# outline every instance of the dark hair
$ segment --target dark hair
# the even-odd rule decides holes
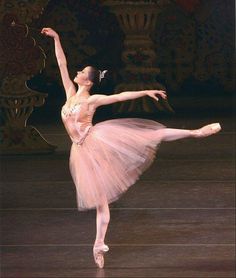
[[[102,74],[103,72],[92,66],[89,66],[90,70],[88,76],[89,80],[92,82],[93,82],[93,86],[91,88],[91,93],[93,93],[101,91],[102,84],[105,82],[103,82],[104,80],[104,76],[102,76]],[[105,75],[105,72],[104,73]]]

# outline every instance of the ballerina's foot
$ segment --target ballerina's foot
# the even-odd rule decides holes
[[[202,127],[202,128],[195,130],[192,131],[193,137],[198,138],[206,137],[214,134],[220,131],[221,129],[221,127],[219,123],[214,123],[207,125]]]
[[[99,268],[103,268],[104,266],[104,255],[103,255],[104,253],[109,251],[109,247],[106,245],[105,244],[98,246],[94,246],[93,250],[94,260],[96,264]]]

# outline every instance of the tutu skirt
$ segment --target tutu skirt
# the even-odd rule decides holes
[[[151,164],[155,157],[157,149],[161,141],[162,135],[161,129],[166,128],[161,124],[153,120],[133,118],[108,120],[97,124],[91,127],[87,136],[81,145],[72,144],[70,155],[70,170],[76,189],[77,204],[78,210],[85,210],[95,208],[100,205],[105,201],[109,204],[115,201],[132,185],[137,181],[140,176]]]

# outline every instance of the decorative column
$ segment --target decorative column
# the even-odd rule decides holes
[[[2,79],[0,90],[1,121],[0,132],[0,154],[20,154],[43,153],[49,153],[54,151],[56,147],[48,143],[42,136],[37,129],[32,126],[27,126],[27,121],[35,106],[39,106],[43,105],[46,95],[29,89],[26,85],[26,81],[34,75],[42,70],[45,64],[45,55],[42,49],[38,46],[33,38],[29,36],[27,25],[21,23],[17,20],[17,16],[13,14],[5,14],[0,27],[0,72]]]
[[[103,0],[103,5],[110,7],[111,11],[115,13],[121,27],[125,34],[124,47],[122,55],[122,60],[125,64],[125,68],[121,70],[122,83],[116,87],[116,91],[152,89],[165,89],[163,85],[156,81],[157,76],[160,71],[156,64],[156,57],[155,46],[151,38],[153,32],[156,25],[157,17],[163,6],[169,4],[169,0],[138,0],[140,1],[132,0],[128,1],[124,0]],[[166,101],[155,102],[151,99],[147,97],[134,100],[116,105],[115,109],[119,112],[143,112],[154,113],[157,109],[173,111]]]

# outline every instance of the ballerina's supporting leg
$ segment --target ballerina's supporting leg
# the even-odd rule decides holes
[[[173,141],[185,138],[190,138],[188,137],[197,138],[201,138],[209,136],[214,134],[220,131],[221,129],[221,127],[219,123],[214,123],[202,127],[202,128],[194,130],[176,129],[169,128],[161,129],[156,132],[159,137],[160,135],[161,141]]]
[[[104,244],[104,241],[107,229],[110,219],[110,211],[107,202],[103,202],[105,203],[97,207],[97,211],[96,222],[97,232],[96,236],[95,245],[100,245]]]
[[[95,262],[99,268],[103,268],[104,264],[104,260],[103,253],[108,251],[109,249],[110,248],[106,245],[104,243],[106,233],[110,219],[110,213],[108,204],[105,200],[104,203],[101,205],[97,207],[97,215],[96,220],[97,232],[93,250],[94,258]]]

